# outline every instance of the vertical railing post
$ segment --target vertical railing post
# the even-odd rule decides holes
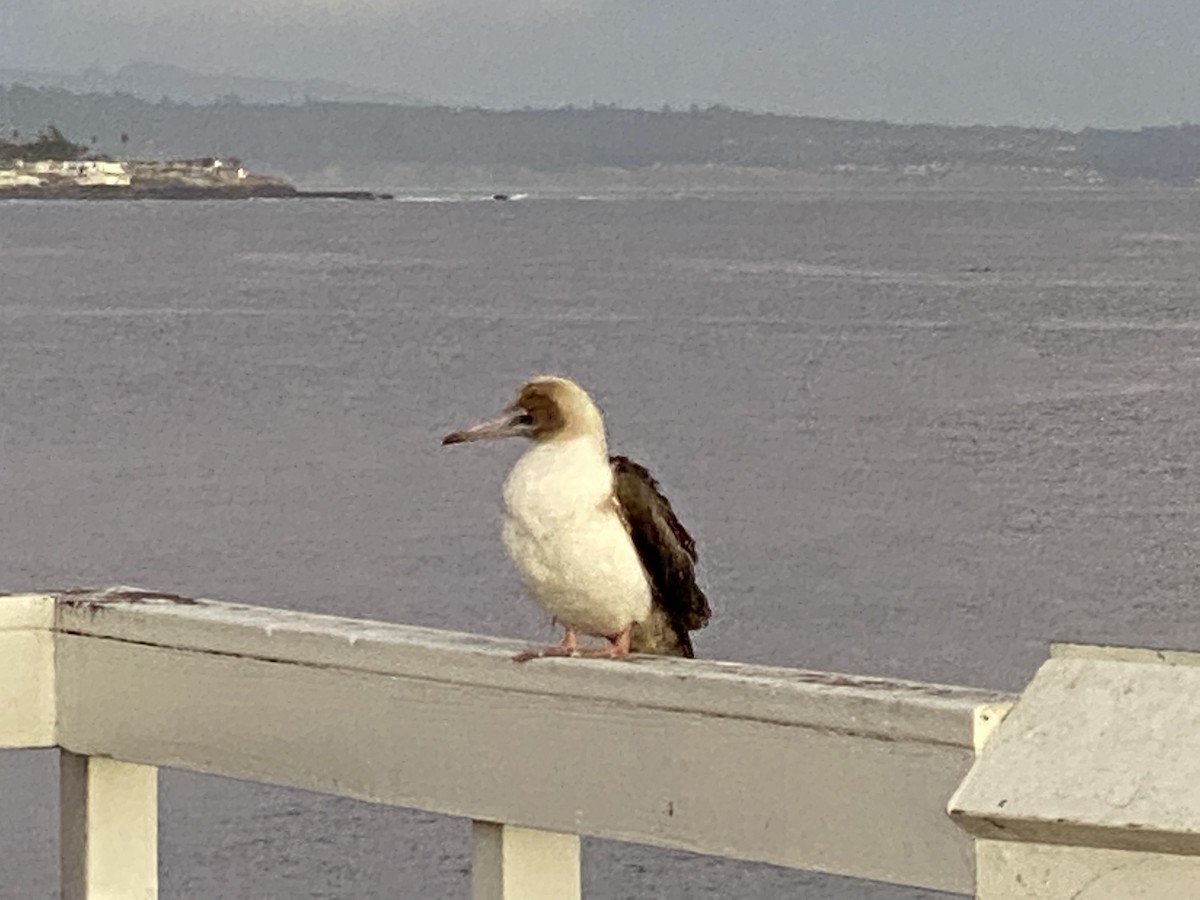
[[[120,762],[108,758],[81,756],[64,750],[60,751],[60,844],[61,900],[156,900],[158,893],[157,802],[157,767]]]
[[[46,595],[0,596],[0,657],[4,666],[4,676],[0,680],[0,748],[54,747],[56,741],[54,629],[54,599]]]
[[[1200,896],[1200,843],[1195,840],[1200,788],[1194,776],[1196,747],[1200,745],[1200,725],[1191,700],[1200,694],[1200,654],[1057,644],[1012,708],[1000,717],[985,710],[976,718],[978,758],[947,805],[951,816],[975,838],[977,900],[1125,900],[1132,897],[1187,898]]]
[[[482,821],[474,821],[472,837],[472,900],[581,900],[580,840],[578,835],[552,832]]]

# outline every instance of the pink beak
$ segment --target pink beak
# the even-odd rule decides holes
[[[530,433],[529,415],[522,407],[513,406],[506,409],[496,417],[479,422],[464,429],[452,432],[442,439],[442,444],[447,445],[484,440],[489,440],[513,437],[528,437]]]

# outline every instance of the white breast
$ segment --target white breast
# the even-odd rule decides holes
[[[612,501],[612,473],[604,445],[589,436],[571,440],[535,445],[516,463],[504,486],[504,498],[507,514],[503,530],[504,543],[531,596],[561,623],[587,634],[610,637],[649,616],[650,590],[639,557]]]

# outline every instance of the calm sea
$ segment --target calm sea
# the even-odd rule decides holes
[[[696,640],[702,656],[1019,689],[1056,639],[1200,647],[1196,609],[1200,464],[1200,194],[1111,192],[819,194],[454,202],[0,203],[0,586],[7,590],[121,582],[229,600],[546,640],[554,631],[520,592],[500,549],[498,488],[520,446],[439,447],[442,433],[498,408],[530,373],[568,373],[591,389],[607,414],[612,447],[651,466],[698,539],[716,618]],[[467,896],[468,825],[457,820],[165,771],[162,777],[162,876],[164,898],[450,898]],[[585,845],[585,889],[592,898],[923,898],[922,892],[593,841]],[[27,900],[56,894],[56,761],[52,753],[0,754],[0,897]]]

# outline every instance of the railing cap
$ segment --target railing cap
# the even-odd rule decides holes
[[[636,704],[640,706],[774,722],[894,740],[914,740],[972,748],[972,712],[978,705],[1012,699],[996,692],[938,684],[728,662],[637,657],[626,663],[581,659],[547,659],[519,665],[510,658],[525,645],[509,640],[440,630],[188,598],[130,587],[58,593],[58,631],[268,660],[275,659],[392,675],[428,677],[436,670],[438,681]]]
[[[1044,663],[989,742],[948,806],[951,816],[973,835],[994,839],[1200,855],[1200,763],[1196,751],[1200,744],[1200,653],[1057,644],[1053,657]]]

